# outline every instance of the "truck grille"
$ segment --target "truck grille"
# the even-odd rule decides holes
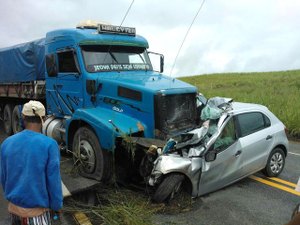
[[[187,94],[181,94],[165,95],[159,94],[154,97],[155,119],[155,134],[156,138],[165,139],[181,131],[192,128],[196,126],[196,93],[189,93]]]

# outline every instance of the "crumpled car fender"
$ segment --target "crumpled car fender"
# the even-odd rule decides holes
[[[163,155],[158,158],[156,163],[155,170],[159,170],[161,173],[166,174],[172,172],[180,172],[186,174],[188,173],[189,168],[191,165],[191,159],[178,156],[168,155]]]
[[[197,195],[197,191],[200,178],[201,170],[201,165],[202,159],[200,158],[192,158],[182,157],[179,155],[175,155],[172,154],[168,155],[162,155],[158,157],[154,164],[154,167],[149,180],[149,184],[152,186],[156,185],[158,182],[160,177],[167,174],[172,173],[179,173],[183,174],[190,180],[192,187],[192,197],[196,197]]]

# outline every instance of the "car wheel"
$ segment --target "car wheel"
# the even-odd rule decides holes
[[[88,127],[82,127],[77,130],[74,136],[73,147],[73,156],[75,167],[82,176],[89,178],[95,179],[101,181],[106,181],[111,178],[112,164],[112,159],[111,155],[107,151],[103,151],[100,146],[98,139],[94,132]]]
[[[285,155],[284,151],[280,148],[274,148],[269,156],[267,164],[263,171],[264,174],[269,177],[275,177],[279,175],[282,171],[284,167],[285,163]]]
[[[180,174],[173,173],[168,175],[167,175],[159,185],[155,192],[155,193],[152,198],[153,201],[157,203],[161,203],[165,201],[169,201],[173,199],[176,194],[180,192],[183,180],[184,180],[184,175]]]

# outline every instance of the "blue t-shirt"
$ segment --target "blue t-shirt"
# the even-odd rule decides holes
[[[52,139],[40,133],[29,130],[25,130],[8,138],[1,144],[1,182],[6,199],[10,202],[18,206],[25,208],[34,208],[38,207],[49,208],[53,210],[58,210],[62,208],[62,200],[63,202],[62,192],[60,170],[60,155],[57,143]]]

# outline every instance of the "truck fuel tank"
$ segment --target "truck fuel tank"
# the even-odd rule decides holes
[[[53,138],[54,139],[59,143],[64,142],[66,141],[65,134],[65,130],[63,122],[63,119],[60,119],[53,116],[51,116],[47,118],[43,125],[42,129],[42,133],[49,137]]]

